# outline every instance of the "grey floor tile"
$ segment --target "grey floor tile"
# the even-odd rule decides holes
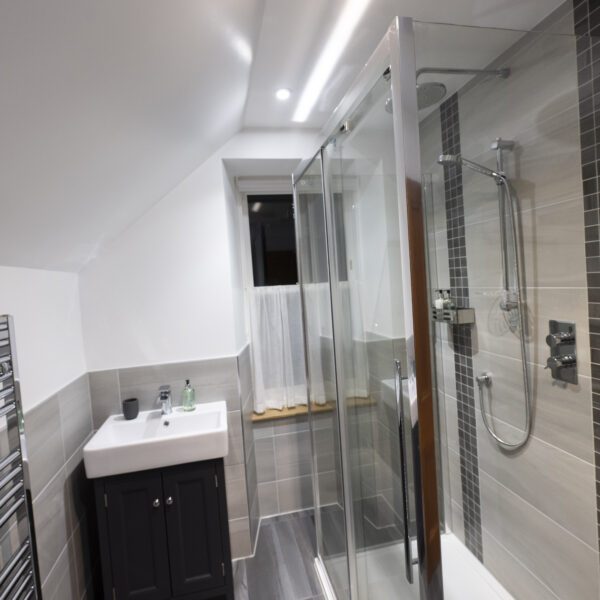
[[[322,591],[313,566],[314,550],[314,523],[311,510],[273,517],[262,521],[258,536],[255,556],[236,562],[234,568],[235,600],[305,600],[322,598]]]

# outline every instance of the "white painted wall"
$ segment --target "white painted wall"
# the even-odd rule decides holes
[[[316,151],[315,131],[310,130],[246,130],[236,135],[122,234],[107,246],[101,254],[80,272],[80,288],[87,369],[94,370],[225,356],[237,353],[246,339],[242,297],[243,289],[237,209],[233,204],[237,195],[230,189],[223,163],[227,159],[268,158],[305,158]]]
[[[78,280],[77,274],[62,272],[0,266],[0,314],[12,314],[14,318],[18,362],[21,380],[22,399],[24,412],[42,402],[81,375],[86,372],[83,343]]]

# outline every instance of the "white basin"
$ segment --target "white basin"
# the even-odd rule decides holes
[[[88,478],[95,478],[223,457],[228,453],[227,409],[224,401],[198,404],[194,411],[186,412],[180,407],[174,407],[172,414],[164,415],[158,410],[140,412],[137,418],[128,421],[121,415],[114,415],[108,418],[85,446],[83,450],[85,468]]]

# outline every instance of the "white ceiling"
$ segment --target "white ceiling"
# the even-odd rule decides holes
[[[345,0],[115,0],[84,2],[80,0],[0,0],[0,264],[76,271],[97,254],[104,243],[113,238],[162,197],[241,127],[289,127],[296,102]],[[371,0],[366,12],[305,126],[321,127],[397,13],[432,21],[528,29],[559,5],[560,0]],[[274,99],[274,91],[281,86],[293,89],[292,98],[285,104]]]
[[[346,0],[265,0],[265,12],[252,72],[243,124],[250,127],[281,127],[290,125],[297,100],[308,77]],[[302,126],[321,127],[344,94],[388,28],[395,16],[408,16],[424,21],[528,30],[532,28],[551,12],[562,4],[564,0],[370,0],[364,15],[308,120]],[[458,65],[462,63],[465,56],[470,56],[469,65],[478,59],[472,44],[461,53],[458,41],[459,55],[455,56]],[[282,103],[273,96],[278,87],[290,88],[294,94],[288,102]],[[480,56],[481,65],[485,65],[494,55],[496,47],[488,48],[487,56]],[[445,55],[447,40],[443,48],[431,50],[430,55],[446,56],[450,62],[454,57]],[[487,43],[486,36],[479,38],[481,50],[485,51]]]

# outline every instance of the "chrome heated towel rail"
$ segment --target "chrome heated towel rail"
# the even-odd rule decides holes
[[[31,513],[31,498],[27,490],[26,454],[22,436],[22,418],[18,370],[15,349],[13,320],[11,316],[1,314],[0,319],[0,600],[31,600],[39,598]]]

